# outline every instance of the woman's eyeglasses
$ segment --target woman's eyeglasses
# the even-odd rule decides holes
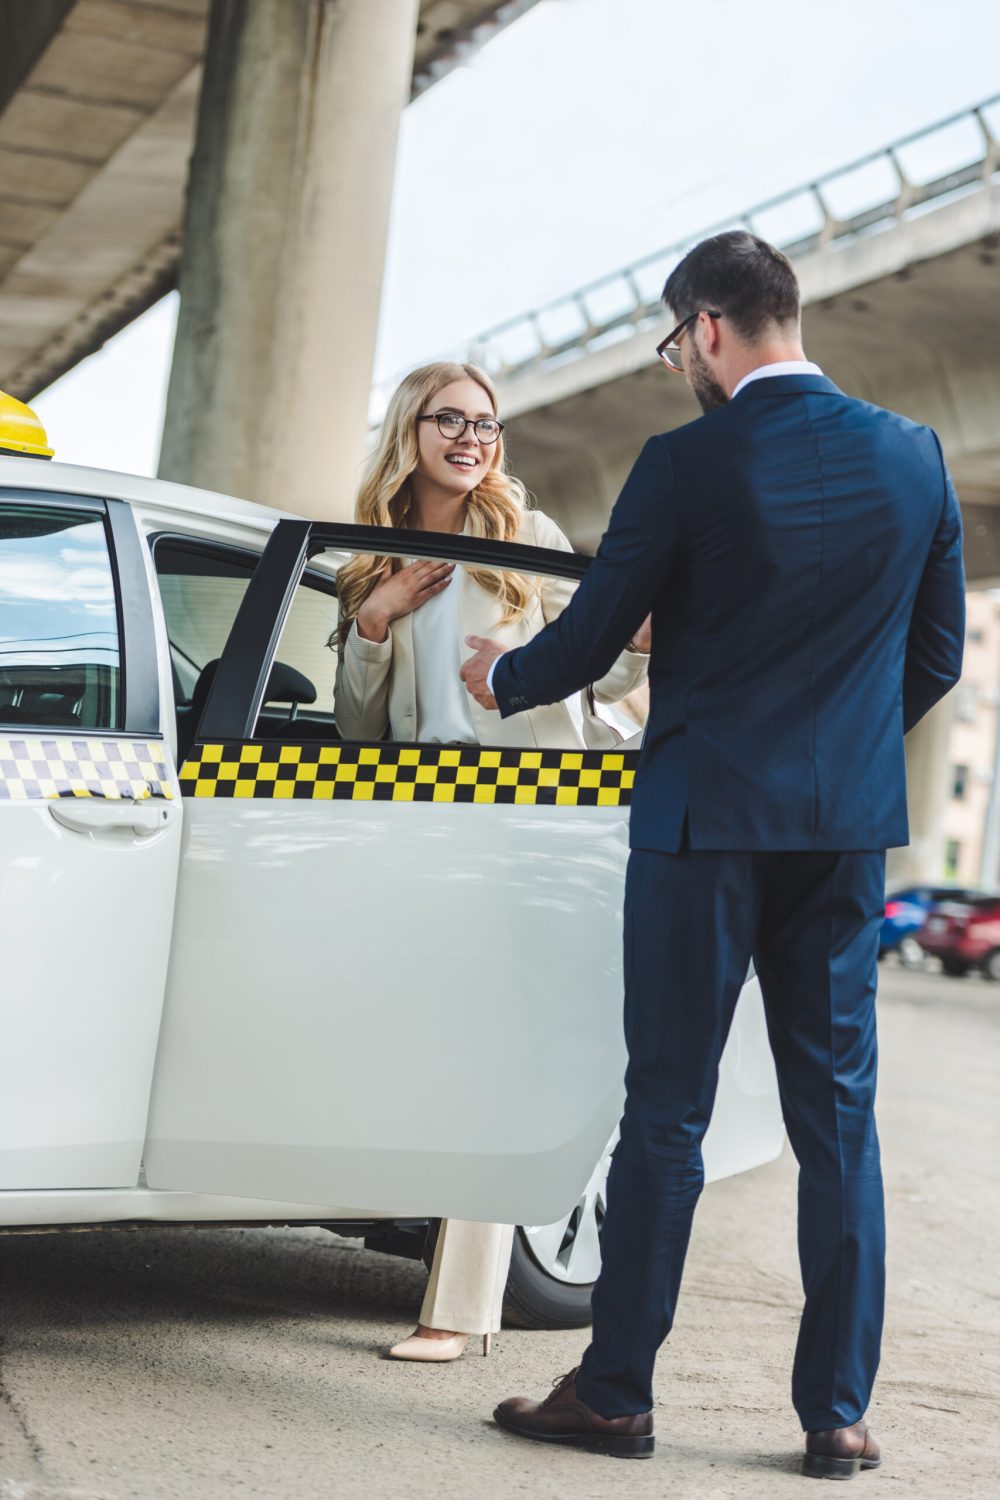
[[[440,412],[418,417],[418,422],[435,421],[442,436],[453,440],[463,437],[467,427],[471,426],[477,439],[481,444],[489,446],[495,443],[504,429],[505,424],[497,419],[469,419],[453,412]]]
[[[708,317],[719,319],[724,315],[718,310],[700,309],[686,318],[663,340],[656,347],[656,354],[671,371],[684,373],[683,351],[678,346],[678,340],[698,318],[701,311],[705,311]]]

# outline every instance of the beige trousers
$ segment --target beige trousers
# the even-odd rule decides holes
[[[497,1332],[501,1325],[502,1302],[508,1274],[513,1238],[513,1226],[456,1220],[443,1220],[438,1238],[429,1280],[419,1318],[422,1326],[474,1335]]]

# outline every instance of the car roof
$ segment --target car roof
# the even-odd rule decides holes
[[[181,515],[207,515],[235,521],[247,521],[260,526],[262,520],[274,523],[293,514],[250,501],[175,482],[94,468],[19,457],[0,457],[0,488],[28,489],[51,494],[85,495],[97,498],[119,499],[130,503],[172,510]]]

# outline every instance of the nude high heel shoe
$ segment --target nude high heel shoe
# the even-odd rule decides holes
[[[469,1335],[457,1333],[446,1339],[433,1339],[414,1335],[400,1342],[388,1350],[388,1357],[401,1360],[424,1362],[448,1362],[459,1358],[463,1353],[468,1341]],[[491,1333],[483,1334],[483,1356],[490,1354],[491,1341]]]

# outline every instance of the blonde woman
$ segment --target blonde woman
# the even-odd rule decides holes
[[[571,582],[432,562],[356,556],[338,572],[341,613],[335,699],[337,726],[344,739],[378,740],[389,731],[393,740],[563,748],[602,748],[616,743],[614,733],[595,711],[595,701],[615,703],[642,684],[648,667],[648,625],[602,681],[576,702],[543,706],[508,720],[474,702],[459,679],[467,635],[489,636],[512,648],[527,641],[564,609],[576,585]],[[474,536],[566,550],[571,546],[559,527],[540,511],[529,509],[524,487],[506,471],[495,389],[485,373],[472,365],[436,362],[411,372],[391,398],[377,447],[368,462],[354,512],[358,523]],[[470,1335],[482,1335],[486,1354],[491,1333],[499,1329],[513,1235],[513,1227],[451,1220],[443,1222],[416,1333],[388,1351],[393,1358],[441,1362],[459,1357]]]

